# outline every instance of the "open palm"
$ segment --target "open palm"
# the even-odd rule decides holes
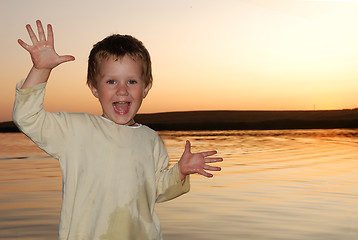
[[[59,56],[56,52],[54,48],[54,39],[52,27],[49,23],[47,26],[47,40],[43,28],[41,21],[37,20],[36,22],[38,31],[38,39],[29,23],[26,27],[33,45],[26,44],[23,40],[19,39],[18,42],[22,47],[30,53],[34,67],[37,69],[48,69],[50,70],[62,63],[69,61],[73,61],[75,58],[70,55]]]
[[[213,175],[204,170],[215,171],[220,171],[221,169],[222,168],[208,165],[208,163],[211,163],[220,162],[224,160],[221,158],[213,158],[215,157],[210,158],[208,157],[217,154],[217,151],[208,151],[196,153],[192,153],[191,150],[191,145],[190,141],[186,141],[185,150],[179,162],[179,167],[182,180],[184,178],[183,177],[189,174],[197,173],[207,177],[212,177]]]

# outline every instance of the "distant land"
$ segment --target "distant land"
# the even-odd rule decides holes
[[[358,107],[357,109],[339,110],[296,111],[198,111],[174,112],[147,114],[139,114],[134,118],[137,122],[148,126],[156,130],[210,130],[264,130],[287,129],[322,129],[345,128],[358,128]],[[19,131],[13,122],[2,122],[0,125],[0,132],[17,132]]]

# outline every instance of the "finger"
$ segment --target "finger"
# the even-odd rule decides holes
[[[27,30],[31,40],[33,44],[37,43],[38,41],[38,40],[35,34],[34,33],[32,28],[30,24],[27,24],[26,27]]]
[[[51,24],[48,24],[47,27],[47,40],[51,46],[54,46],[54,41],[53,30]]]
[[[211,156],[217,154],[217,151],[207,151],[205,152],[201,152],[200,154],[204,157]]]
[[[18,43],[26,50],[29,51],[29,47],[31,47],[23,41],[24,40],[18,39]]]
[[[208,165],[204,165],[204,169],[206,170],[213,171],[221,171],[221,167],[212,166]]]
[[[203,170],[201,170],[198,172],[201,176],[202,175],[209,178],[213,177],[213,174],[207,172]]]
[[[222,162],[223,160],[223,158],[205,158],[205,163],[209,163]]]
[[[43,27],[42,24],[40,20],[37,20],[36,22],[38,30],[39,37],[40,41],[46,41],[46,40]]]

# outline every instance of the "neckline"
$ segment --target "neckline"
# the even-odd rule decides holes
[[[124,125],[118,124],[113,121],[102,116],[99,116],[100,118],[104,120],[113,124],[117,124],[115,125],[131,128],[140,128],[142,125],[143,124],[137,123],[132,124],[134,125]]]

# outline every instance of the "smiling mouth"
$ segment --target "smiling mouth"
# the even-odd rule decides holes
[[[128,113],[130,108],[131,103],[129,102],[113,102],[112,104],[115,112],[118,114],[119,114],[123,115]]]

